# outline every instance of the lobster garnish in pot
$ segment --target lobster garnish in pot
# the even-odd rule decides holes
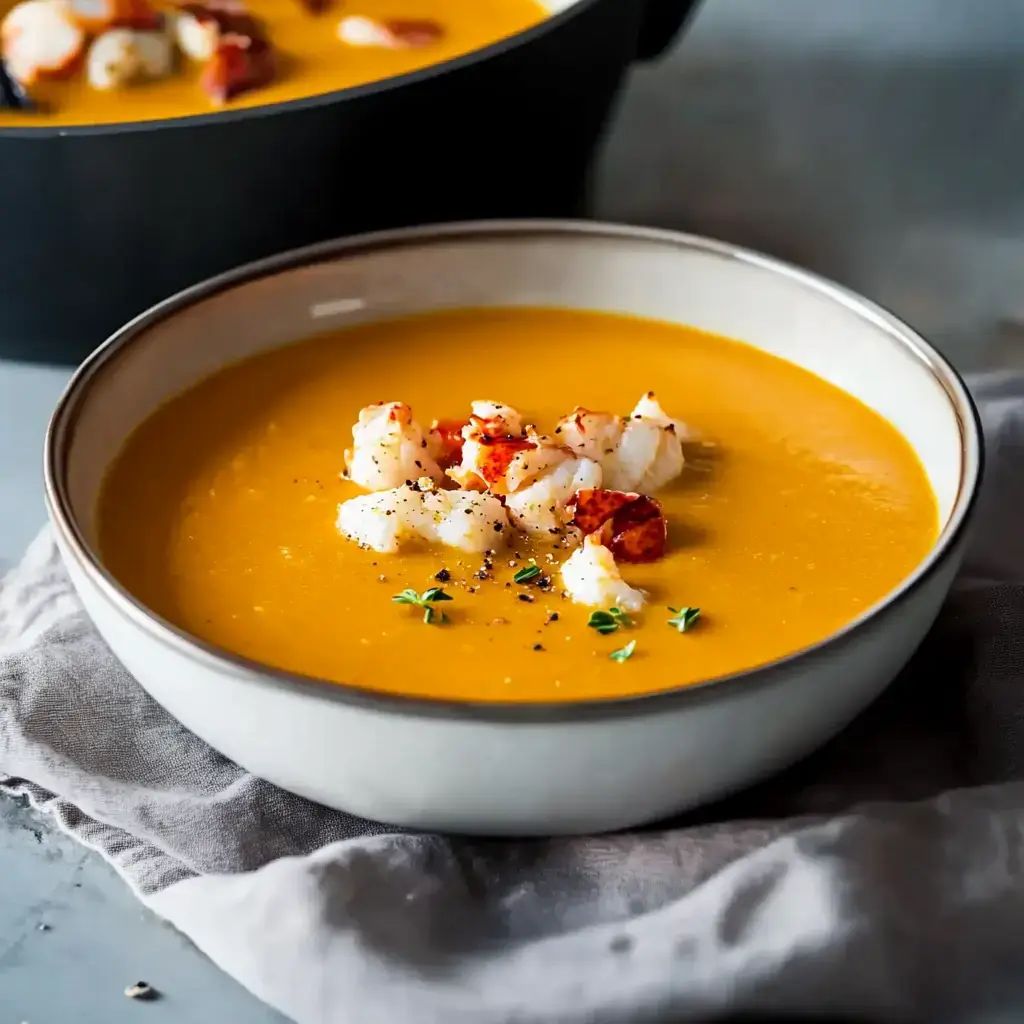
[[[224,3],[185,3],[180,6],[175,24],[177,41],[182,52],[192,60],[203,62],[212,60],[221,41],[230,36],[244,37],[255,41],[268,42],[266,32],[261,22],[240,7]]]
[[[163,20],[161,13],[146,0],[68,0],[72,17],[81,28],[90,34],[97,35],[111,28],[127,28],[139,31],[157,31],[162,28]]]
[[[425,19],[390,19],[384,21],[384,26],[393,38],[397,41],[399,48],[411,49],[432,45],[444,37],[444,29],[440,24],[434,21]]]
[[[618,561],[636,563],[656,561],[664,555],[667,543],[667,522],[661,505],[656,499],[642,494],[604,489],[579,490],[568,507],[571,523],[585,535],[597,534]]]
[[[87,41],[86,33],[75,21],[63,0],[26,0],[11,8],[0,24],[0,53],[10,75],[26,88],[43,79],[57,79],[70,76],[79,66],[84,55]]]
[[[439,41],[444,35],[444,27],[437,22],[425,19],[389,19],[381,20],[359,15],[344,17],[338,24],[337,33],[339,40],[350,46],[362,48],[374,48],[398,50],[423,48]]]
[[[94,89],[110,90],[148,81],[154,81],[171,76],[174,66],[174,54],[173,43],[167,34],[161,31],[140,31],[133,29],[121,27],[107,30],[96,38],[89,49],[86,62],[86,74],[88,82]]]
[[[229,33],[220,40],[213,55],[204,68],[201,78],[201,84],[204,90],[216,104],[224,104],[242,93],[267,85],[274,79],[276,72],[276,57],[274,49],[267,40]]]

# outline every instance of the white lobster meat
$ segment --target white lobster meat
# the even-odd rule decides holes
[[[535,444],[534,448],[521,451],[511,460],[505,475],[505,503],[509,517],[515,526],[528,533],[558,535],[566,529],[566,507],[578,490],[601,488],[603,471],[597,462],[577,455],[571,449],[556,443],[550,438],[532,433],[528,427],[528,436]]]
[[[582,457],[553,438],[538,434],[531,426],[523,427],[522,417],[511,407],[492,402],[474,402],[472,419],[463,430],[462,462],[448,471],[448,475],[462,488],[489,492],[503,496],[512,524],[527,533],[562,535],[566,525],[565,508],[578,489],[601,487],[601,470],[596,462]]]
[[[342,18],[337,27],[337,35],[340,41],[350,46],[394,49],[398,48],[398,44],[392,32],[381,22],[369,17],[352,15]]]
[[[683,442],[691,436],[685,424],[668,416],[652,392],[648,392],[638,402],[629,417],[623,418],[604,412],[596,412],[579,408],[559,422],[555,432],[558,440],[580,454],[598,461],[604,473],[604,486],[611,489],[652,494],[680,475],[685,465]]]
[[[506,545],[509,531],[506,513],[499,499],[491,494],[469,491],[445,491],[434,488],[430,480],[425,478],[417,483],[357,497],[339,505],[336,526],[341,534],[360,545],[382,553],[394,553],[416,541],[430,541],[471,553],[480,553]]]
[[[116,27],[100,35],[90,47],[87,58],[87,78],[92,87],[101,90],[110,90],[167,77],[172,73],[174,64],[173,46],[168,36],[160,32],[146,32]]]
[[[221,37],[221,26],[215,18],[201,18],[188,11],[183,11],[176,14],[174,28],[177,44],[183,54],[191,60],[202,63],[209,61],[213,56]]]
[[[524,421],[520,413],[511,406],[490,400],[476,400],[471,403],[471,422],[467,430],[475,428],[477,432],[482,431],[492,436],[523,436],[525,431]]]
[[[608,412],[588,410],[582,407],[576,407],[570,415],[560,420],[555,430],[555,436],[559,441],[585,457],[601,462],[615,453],[621,440],[625,424],[625,418]]]
[[[151,5],[149,0],[68,0],[72,18],[89,36],[96,36],[115,26],[140,30],[156,31],[160,29],[164,21],[163,14]]]
[[[353,448],[344,452],[348,478],[368,490],[379,491],[396,488],[408,481],[428,477],[436,483],[445,477],[435,460],[435,448],[433,442],[414,420],[410,406],[399,402],[373,404],[361,410],[357,422],[353,427]]]
[[[0,24],[0,52],[12,76],[24,86],[31,86],[41,79],[63,77],[74,71],[86,48],[86,33],[76,21],[67,0],[25,0],[13,6]]]
[[[576,603],[598,608],[609,608],[616,607],[628,612],[638,612],[646,601],[643,592],[628,585],[622,577],[611,551],[601,543],[596,535],[589,535],[578,549],[566,560],[561,569],[563,584],[571,599]]]
[[[430,20],[404,19],[382,21],[366,16],[353,15],[342,18],[336,29],[338,40],[351,47],[403,50],[425,47],[437,42],[444,34],[441,24]]]
[[[478,400],[471,403],[471,417],[461,431],[463,440],[460,463],[447,471],[447,475],[461,488],[476,490],[493,490],[499,493],[505,488],[498,481],[504,470],[504,462],[499,463],[501,452],[515,449],[516,444],[525,437],[523,419],[519,412],[509,405],[488,400]]]

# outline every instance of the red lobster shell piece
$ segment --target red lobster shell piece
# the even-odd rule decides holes
[[[244,5],[210,0],[206,3],[182,3],[178,9],[179,15],[190,16],[201,24],[211,26],[220,39],[228,35],[244,36],[253,39],[267,40],[266,29],[260,21],[245,10]]]
[[[629,563],[640,563],[656,561],[664,555],[667,543],[667,524],[661,504],[655,499],[641,494],[603,489],[578,490],[568,509],[572,517],[571,521],[584,535],[599,534],[601,541],[612,553],[616,560]]]
[[[429,46],[439,41],[445,34],[442,26],[436,22],[424,19],[391,19],[384,22],[385,28],[398,43],[400,47],[413,49]]]
[[[276,54],[267,40],[230,34],[221,38],[211,58],[202,72],[201,83],[204,90],[215,103],[223,104],[240,94],[269,84],[276,74]]]
[[[440,446],[436,461],[443,470],[461,463],[462,449],[464,439],[462,433],[463,428],[468,425],[468,421],[453,419],[435,421],[430,431],[438,437]]]
[[[358,15],[352,15],[342,19],[337,28],[337,33],[342,42],[350,46],[397,50],[416,49],[430,46],[438,42],[446,34],[443,26],[435,21],[424,19],[390,19],[384,20]]]
[[[498,438],[485,437],[480,439],[480,444],[486,450],[477,469],[489,488],[494,488],[503,482],[508,469],[516,455],[522,451],[537,447],[534,442],[525,438],[502,437]]]

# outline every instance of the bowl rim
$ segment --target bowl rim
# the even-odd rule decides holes
[[[650,714],[685,703],[717,698],[737,686],[772,685],[796,662],[817,658],[860,633],[885,612],[905,602],[956,552],[976,504],[985,461],[984,439],[979,412],[961,376],[946,359],[906,323],[881,306],[824,277],[759,252],[719,240],[671,230],[574,220],[492,220],[400,228],[327,241],[256,261],[193,285],[135,317],[92,352],[74,373],[55,407],[46,433],[43,456],[45,505],[55,532],[80,569],[119,612],[148,633],[151,639],[215,670],[245,676],[248,681],[387,713],[504,722],[551,722]],[[615,697],[549,702],[508,702],[459,700],[390,693],[304,675],[269,666],[206,642],[155,614],[112,577],[83,534],[70,507],[66,486],[70,438],[89,390],[151,326],[213,296],[264,277],[353,256],[452,241],[531,237],[540,236],[642,243],[685,250],[759,267],[787,278],[839,304],[886,333],[892,343],[902,346],[942,386],[958,423],[961,447],[959,488],[946,523],[925,558],[893,590],[839,629],[813,644],[770,662],[687,685]]]
[[[573,0],[569,6],[548,14],[535,24],[498,39],[486,45],[412,71],[321,93],[246,107],[210,111],[167,118],[77,125],[17,125],[0,127],[0,138],[66,138],[142,133],[167,129],[202,127],[313,109],[339,101],[360,99],[404,87],[457,71],[502,55],[556,30],[584,10],[598,4],[603,0]]]

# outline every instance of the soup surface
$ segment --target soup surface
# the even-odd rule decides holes
[[[244,9],[259,20],[277,56],[272,81],[229,98],[227,108],[256,106],[320,94],[410,72],[479,49],[541,22],[548,13],[538,0],[333,0],[315,15],[302,0],[245,0]],[[189,59],[175,47],[174,72],[152,81],[139,81],[106,90],[90,87],[84,56],[67,75],[44,76],[27,90],[40,109],[36,112],[0,109],[0,126],[104,124],[177,117],[218,110],[201,86],[204,62]],[[415,46],[350,45],[338,37],[341,19],[369,19],[380,25],[390,20],[437,25],[438,38],[414,37]],[[152,0],[152,6],[163,12],[174,12],[176,5],[168,0]],[[0,16],[14,8],[14,0],[0,0]],[[74,0],[87,5],[103,4],[104,0]]]
[[[108,473],[99,507],[100,548],[106,565],[128,590],[169,621],[207,641],[275,667],[377,690],[479,701],[550,701],[616,697],[676,687],[763,664],[820,641],[891,591],[924,557],[937,534],[937,508],[922,465],[894,427],[858,401],[802,369],[746,345],[671,324],[596,313],[532,309],[462,310],[361,326],[257,356],[220,372],[167,403],[135,431]],[[546,431],[576,405],[623,411],[652,386],[665,409],[695,432],[682,474],[658,493],[669,525],[666,556],[649,564],[620,566],[627,582],[649,593],[644,609],[609,634],[587,626],[592,609],[566,599],[557,576],[567,551],[524,538],[495,553],[492,579],[478,579],[481,556],[429,545],[411,552],[380,554],[343,539],[336,527],[338,504],[363,492],[339,475],[359,409],[377,399],[401,399],[428,425],[433,417],[464,417],[472,400],[491,397],[515,406]],[[397,593],[438,586],[449,595],[446,624],[424,624],[421,609],[392,602]],[[533,558],[554,583],[548,590],[513,579]],[[671,608],[700,607],[701,617],[685,632],[670,624]],[[545,362],[543,352],[587,353],[587,361]],[[515,366],[500,353],[535,353]],[[631,657],[609,657],[634,640]]]

